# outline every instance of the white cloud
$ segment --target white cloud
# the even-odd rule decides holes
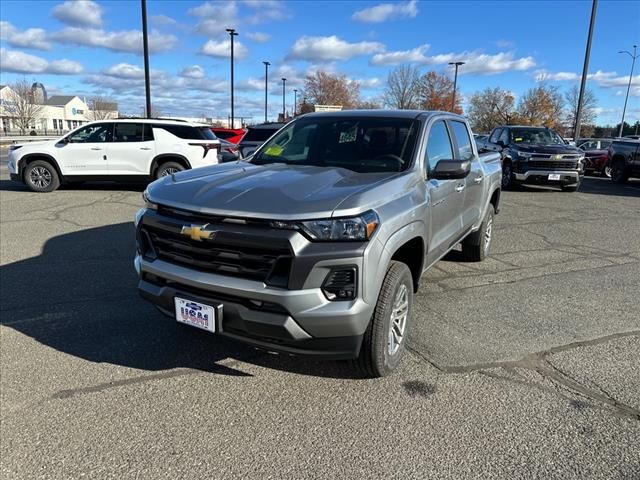
[[[367,88],[376,88],[381,86],[382,82],[380,78],[374,77],[369,77],[367,78],[361,79],[357,79],[354,81],[358,82],[361,87],[366,89]]]
[[[136,53],[142,53],[142,32],[137,30],[119,31],[112,31],[108,32],[101,29],[92,29],[73,27],[68,27],[60,31],[56,32],[51,35],[51,39],[60,43],[91,47],[105,48],[114,51]],[[169,50],[177,43],[177,38],[173,35],[167,35],[152,31],[149,35],[149,50],[154,53]]]
[[[410,18],[416,18],[418,11],[416,0],[411,0],[406,2],[388,3],[384,3],[368,8],[357,11],[352,15],[352,19],[357,21],[369,23],[381,23],[391,19]]]
[[[616,88],[627,87],[629,83],[629,76],[620,76],[614,71],[607,72],[599,70],[594,73],[587,74],[587,80],[593,82],[599,86],[605,88]],[[537,82],[546,81],[572,81],[577,82],[581,80],[582,76],[574,72],[550,72],[541,70],[536,73],[535,79]],[[640,74],[632,77],[630,95],[636,96],[640,96]],[[627,94],[626,91],[622,94]]]
[[[374,65],[398,65],[404,63],[412,63],[422,65],[445,65],[450,62],[465,61],[464,65],[460,67],[459,74],[476,74],[489,75],[501,73],[508,71],[523,71],[535,67],[535,59],[530,56],[516,59],[513,52],[501,52],[493,55],[475,51],[468,51],[457,53],[438,54],[430,56],[426,55],[429,45],[423,45],[410,50],[380,53],[373,56],[370,63]]]
[[[135,79],[144,78],[144,69],[138,66],[126,63],[119,63],[108,68],[103,72],[104,74],[121,79]]]
[[[168,16],[161,14],[157,14],[159,15],[155,15],[151,16],[151,22],[153,25],[160,26],[169,26],[176,25],[178,22],[174,19]]]
[[[53,12],[53,16],[62,22],[70,25],[98,27],[102,25],[102,19],[103,9],[99,4],[91,0],[69,0],[54,7]]]
[[[10,45],[16,47],[45,50],[49,50],[51,46],[50,42],[47,40],[45,30],[38,28],[30,28],[21,32],[13,25],[9,22],[5,21],[0,21],[0,39],[4,40]]]
[[[383,51],[385,46],[378,42],[369,42],[365,41],[352,43],[343,40],[334,35],[323,37],[314,37],[304,36],[296,40],[287,57],[293,59],[313,61],[323,61],[346,60],[356,56]]]
[[[9,50],[2,48],[0,51],[0,63],[4,72],[8,72],[29,74],[36,73],[61,75],[82,73],[83,69],[82,65],[77,62],[65,59],[57,60],[50,62],[43,58],[18,51]]]
[[[231,47],[231,42],[229,38],[225,40],[217,41],[211,40],[207,41],[202,47],[200,52],[204,55],[215,57],[224,58],[230,57]],[[247,56],[248,50],[242,43],[237,40],[234,40],[234,58],[243,58]]]
[[[258,32],[255,32],[247,34],[247,37],[254,41],[259,43],[263,43],[268,41],[271,39],[271,35],[264,33]]]
[[[192,65],[184,68],[183,69],[180,74],[181,77],[191,78],[196,79],[203,78],[207,75],[204,70],[201,66],[197,65]]]
[[[290,17],[282,1],[274,0],[246,0],[241,2],[233,1],[217,2],[208,1],[196,7],[189,9],[187,14],[201,18],[196,27],[198,33],[211,37],[217,37],[226,34],[225,28],[240,28],[244,25],[256,25],[261,23],[277,21]]]

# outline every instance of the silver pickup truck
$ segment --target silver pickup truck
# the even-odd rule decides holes
[[[135,261],[141,295],[177,321],[252,344],[266,350],[336,359],[354,359],[357,366],[368,376],[383,376],[393,371],[401,360],[412,319],[413,299],[423,272],[461,242],[465,261],[483,261],[490,248],[494,215],[499,211],[501,175],[499,155],[491,152],[480,157],[465,118],[444,112],[408,111],[348,111],[305,115],[286,125],[246,160],[177,173],[150,184],[144,194],[145,206],[136,216],[137,250]]]

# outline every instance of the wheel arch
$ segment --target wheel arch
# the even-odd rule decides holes
[[[159,166],[166,162],[173,161],[178,163],[185,167],[185,169],[191,169],[192,167],[188,159],[181,154],[173,153],[169,153],[157,155],[152,161],[150,167],[149,173],[152,178],[155,177],[155,173]]]
[[[61,181],[63,180],[64,176],[56,159],[52,156],[48,154],[44,153],[31,153],[25,155],[19,159],[19,169],[18,173],[21,179],[22,177],[23,179],[25,167],[31,163],[35,161],[40,160],[45,161],[51,164],[56,171]]]

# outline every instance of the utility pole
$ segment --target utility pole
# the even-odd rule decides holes
[[[293,116],[295,117],[297,113],[297,89],[294,89],[294,103]]]
[[[285,90],[286,78],[282,78],[282,98],[283,114],[282,119],[283,117],[283,123],[286,119],[286,113],[285,94]]]
[[[268,115],[268,68],[271,64],[267,61],[265,61],[261,62],[265,65],[265,96],[264,117],[264,122],[267,123]]]
[[[454,65],[455,67],[454,81],[452,102],[451,111],[454,112],[455,108],[456,93],[457,81],[458,70],[459,66],[466,64],[464,63],[466,62],[459,61],[457,62],[451,62],[447,63],[450,65]]]
[[[145,84],[146,106],[146,117],[151,119],[151,105],[150,82],[149,57],[148,39],[147,22],[146,0],[141,0],[142,25],[143,35],[143,46],[144,68]]]
[[[233,29],[226,29],[230,36],[231,58],[231,121],[230,128],[234,128],[234,36],[237,36],[239,34]]]
[[[626,51],[621,51],[617,53],[626,53],[632,57],[632,65],[625,100],[619,132],[617,137],[622,137],[623,130],[627,104],[630,88],[632,81],[635,63],[635,61],[638,56],[636,52],[637,45],[633,45],[633,53]],[[637,126],[636,128],[636,134],[637,132]]]
[[[585,90],[589,64],[592,39],[598,0],[592,0],[592,9],[587,42],[580,89],[576,121],[574,132],[574,139],[575,143],[579,139],[581,126],[581,118],[583,106],[584,94]]]

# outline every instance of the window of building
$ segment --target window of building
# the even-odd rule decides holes
[[[53,129],[57,129],[58,128],[57,125],[57,119],[53,119]]]

